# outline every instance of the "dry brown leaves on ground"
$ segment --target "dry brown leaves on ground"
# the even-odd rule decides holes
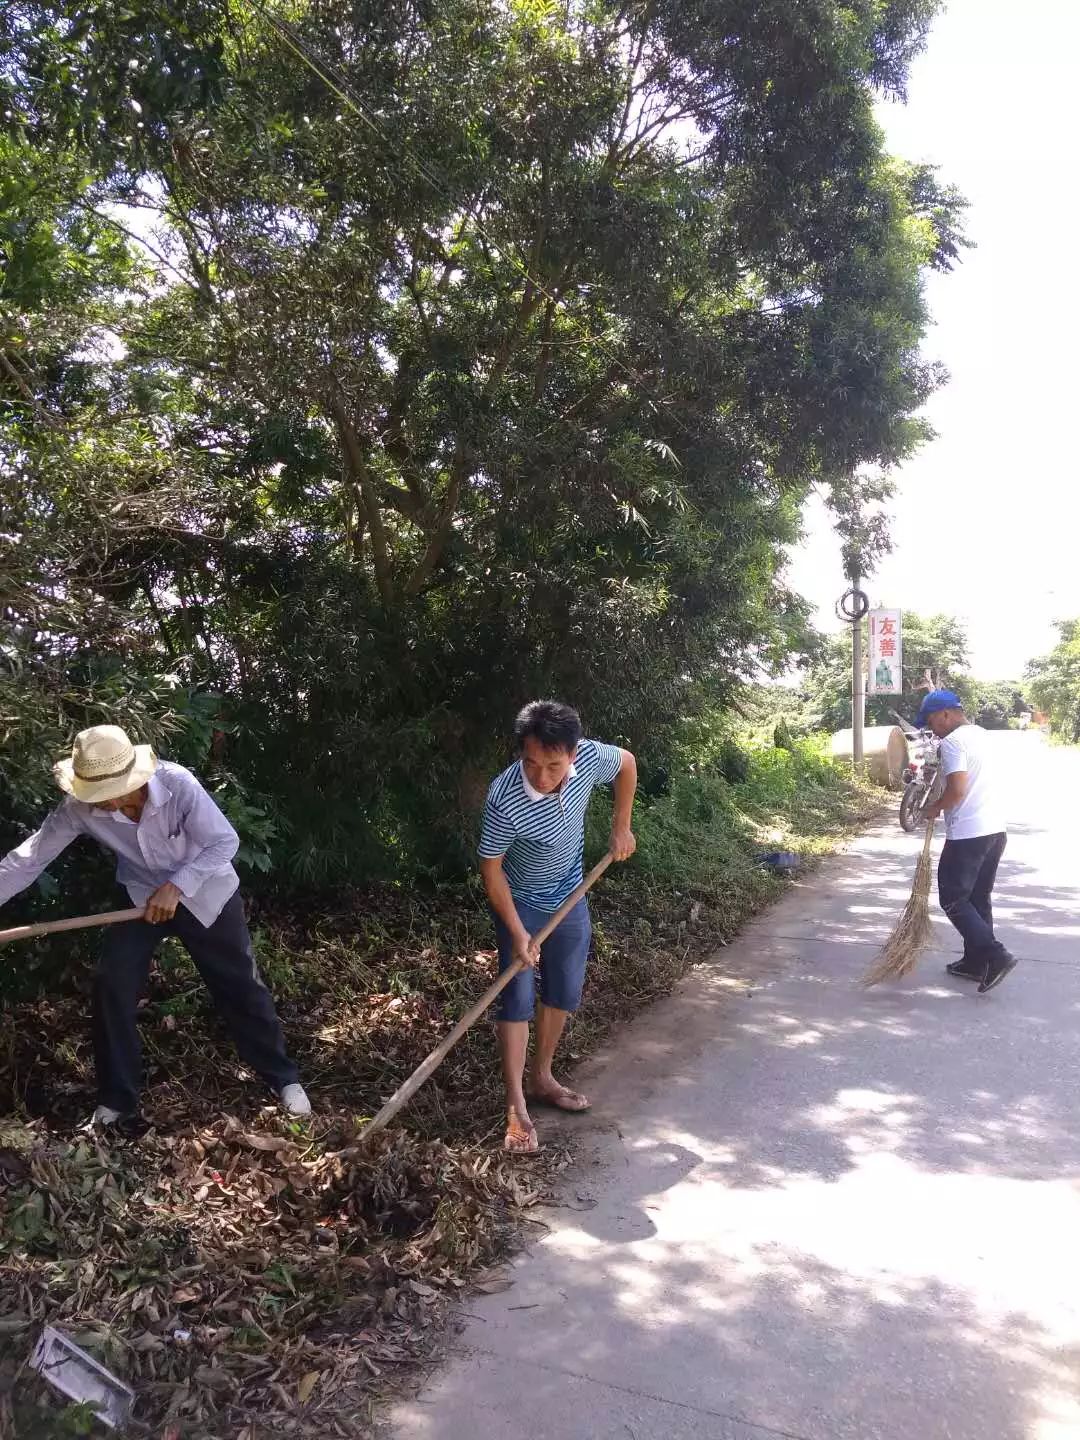
[[[0,1432],[23,1439],[81,1432],[52,1429],[58,1404],[22,1366],[44,1322],[58,1325],[137,1390],[137,1431],[171,1440],[265,1435],[352,1436],[366,1432],[371,1396],[385,1386],[386,1374],[427,1353],[444,1320],[447,1300],[508,1251],[519,1232],[515,1215],[541,1198],[535,1169],[488,1150],[453,1151],[443,1144],[392,1131],[363,1146],[346,1123],[309,1129],[266,1115],[247,1126],[229,1115],[207,1128],[144,1136],[113,1145],[89,1133],[64,1142],[32,1125],[0,1134],[0,1348],[4,1352]]]
[[[60,1406],[22,1367],[44,1322],[57,1324],[136,1389],[138,1425],[154,1440],[262,1440],[274,1431],[306,1437],[364,1434],[369,1401],[430,1348],[443,1326],[448,1299],[504,1254],[519,1235],[520,1212],[537,1201],[543,1176],[567,1161],[549,1147],[542,1160],[508,1160],[491,1148],[452,1149],[445,1143],[502,1135],[492,1025],[475,1025],[409,1107],[409,1130],[357,1147],[357,1115],[371,1115],[489,983],[495,968],[488,916],[473,905],[409,905],[383,894],[377,904],[299,919],[264,909],[256,926],[260,959],[317,1111],[304,1128],[261,1108],[258,1087],[238,1072],[235,1053],[186,958],[165,953],[153,977],[140,1025],[147,1071],[143,1113],[153,1128],[141,1138],[110,1142],[78,1131],[93,1105],[87,966],[67,974],[65,988],[0,1008],[0,1440],[58,1440],[79,1430],[46,1428]],[[598,901],[597,945],[584,1014],[576,1019],[563,1053],[587,1052],[612,1025],[673,984],[688,964],[689,926],[703,951],[711,944],[705,924],[638,894],[632,912]],[[23,1119],[4,1139],[4,1113]]]

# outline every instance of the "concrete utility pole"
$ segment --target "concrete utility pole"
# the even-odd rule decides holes
[[[858,767],[864,760],[865,682],[863,662],[862,616],[856,607],[856,616],[852,625],[852,750],[853,764]],[[853,590],[858,597],[861,576],[856,571],[851,577]]]
[[[852,626],[852,681],[851,685],[852,705],[852,761],[856,767],[864,760],[865,684],[863,656],[862,622],[869,609],[869,599],[860,587],[861,573],[855,568],[848,575],[851,585],[837,603],[837,615]]]

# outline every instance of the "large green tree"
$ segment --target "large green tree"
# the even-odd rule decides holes
[[[75,157],[53,233],[90,222],[151,268],[150,280],[98,278],[90,291],[114,296],[105,349],[66,348],[87,371],[84,395],[64,412],[37,371],[22,402],[53,417],[11,441],[35,502],[19,529],[45,537],[85,507],[109,555],[97,589],[123,616],[92,635],[95,654],[132,654],[223,696],[231,762],[277,802],[293,862],[307,878],[351,874],[359,857],[443,859],[516,704],[542,690],[576,699],[592,725],[662,763],[673,723],[704,694],[719,701],[756,663],[780,663],[805,634],[804,607],[782,584],[782,558],[810,485],[839,486],[862,466],[891,467],[926,434],[917,412],[939,377],[917,351],[926,323],[921,276],[956,259],[961,201],[928,170],[886,156],[872,110],[875,93],[898,95],[935,5],[922,0],[643,4],[371,0],[130,0],[124,7],[14,2],[0,19],[0,81],[10,141],[48,162]],[[53,647],[83,643],[80,620]]]
[[[0,135],[0,616],[0,850],[22,836],[56,798],[50,764],[76,727],[116,718],[192,763],[206,760],[215,704],[162,671],[170,649],[147,621],[158,611],[153,592],[160,580],[178,581],[176,569],[156,569],[151,556],[182,513],[184,487],[175,483],[177,461],[160,441],[161,416],[132,403],[131,390],[108,361],[136,303],[154,278],[112,222],[95,211],[93,187],[79,155],[68,146],[32,144],[24,135]],[[108,893],[107,866],[85,872],[88,902]],[[236,815],[244,797],[235,784],[222,800]],[[252,809],[249,841],[266,819]],[[244,853],[265,865],[267,851],[249,846]],[[56,883],[43,876],[40,887],[48,893]],[[177,644],[173,659],[191,647]]]
[[[1025,673],[1034,705],[1047,713],[1054,731],[1072,743],[1080,743],[1080,619],[1058,622],[1059,641],[1049,654],[1032,660]]]

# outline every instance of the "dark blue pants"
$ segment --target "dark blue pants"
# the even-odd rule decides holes
[[[975,838],[946,841],[939,863],[938,876],[939,899],[942,909],[964,939],[964,959],[981,962],[1006,953],[1005,948],[995,937],[993,924],[992,893],[999,864],[1006,845],[1006,833],[999,833]]]
[[[583,898],[565,918],[541,947],[539,974],[532,967],[521,971],[501,993],[497,1017],[503,1021],[518,1022],[531,1020],[534,1012],[536,987],[538,978],[541,1002],[547,1007],[572,1013],[579,1009],[592,933],[590,914],[587,899]],[[499,917],[495,915],[500,973],[511,966],[513,958],[513,938]],[[536,934],[550,918],[550,914],[515,901],[518,916],[530,935]]]
[[[98,1103],[128,1115],[137,1109],[141,1080],[141,1048],[136,1021],[138,1001],[147,984],[152,956],[164,937],[175,934],[191,956],[244,1061],[276,1092],[299,1079],[297,1069],[288,1056],[272,997],[258,973],[240,895],[233,894],[214,923],[206,928],[181,903],[172,920],[155,926],[140,920],[115,925],[107,935],[93,991],[93,1038],[98,1087]]]

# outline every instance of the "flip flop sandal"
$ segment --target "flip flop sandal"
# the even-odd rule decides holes
[[[539,1143],[535,1126],[531,1125],[525,1126],[518,1121],[509,1123],[503,1141],[503,1150],[510,1154],[521,1155],[534,1155],[540,1153],[542,1147]]]
[[[591,1109],[591,1103],[582,1095],[562,1087],[562,1095],[586,1102],[582,1104],[570,1104],[564,1103],[554,1094],[530,1093],[527,1098],[534,1104],[541,1105],[570,1114],[582,1114]]]

